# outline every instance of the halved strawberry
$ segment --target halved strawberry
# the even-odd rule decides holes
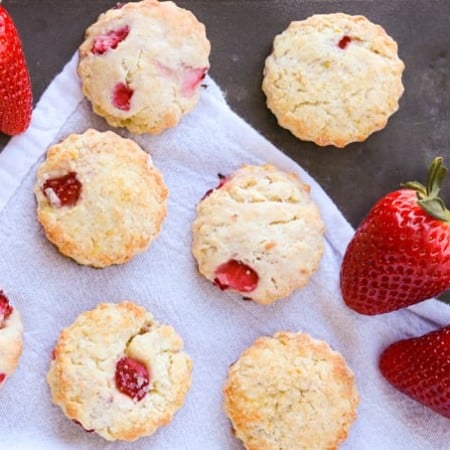
[[[382,374],[394,387],[412,398],[446,417],[450,419],[450,325],[419,337],[402,340],[394,343],[385,349],[380,358],[379,365]]]
[[[227,262],[219,266],[215,271],[215,277],[214,282],[221,290],[233,289],[237,291],[246,293],[254,291],[256,288],[259,280],[259,276],[252,268],[240,261],[232,259]]]
[[[23,132],[28,128],[31,119],[33,102],[31,84],[29,74],[24,55],[21,42],[16,28],[10,16],[3,6],[0,5],[0,132],[10,135],[16,135]]]
[[[123,357],[118,361],[116,365],[115,380],[117,389],[134,400],[140,401],[147,395],[150,378],[150,374],[146,366],[132,358],[128,357]]]

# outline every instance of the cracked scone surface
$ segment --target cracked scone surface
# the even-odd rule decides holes
[[[359,401],[353,374],[340,354],[332,350],[326,342],[315,339],[304,333],[277,332],[273,337],[262,337],[257,339],[230,368],[224,388],[224,409],[231,421],[235,435],[242,441],[247,450],[308,450],[335,449],[347,437],[349,428],[356,416],[356,409]]]
[[[170,127],[177,125],[181,118],[195,107],[199,100],[201,83],[209,68],[210,44],[206,36],[205,28],[190,11],[181,8],[169,1],[145,0],[140,2],[129,2],[119,8],[111,9],[99,16],[98,20],[87,29],[84,41],[79,49],[79,60],[78,71],[82,84],[83,92],[91,102],[95,112],[106,119],[109,124],[116,127],[125,127],[134,133],[147,133],[158,134]]]
[[[197,206],[197,216],[193,224],[193,253],[197,261],[200,273],[223,289],[231,289],[258,303],[267,304],[290,295],[294,290],[305,286],[311,276],[318,268],[324,247],[323,240],[324,226],[317,206],[310,197],[310,187],[299,179],[296,174],[284,172],[269,164],[259,166],[244,165],[231,175],[222,180],[219,187],[209,192]],[[225,286],[220,273],[221,267],[231,262],[239,263],[244,272],[253,273],[253,284],[243,289],[233,285]],[[240,273],[235,263],[230,276],[239,282],[246,278],[245,273]]]
[[[102,267],[125,262],[146,249],[159,232],[166,214],[166,201],[168,192],[160,172],[153,164],[151,157],[132,140],[123,138],[112,132],[100,132],[91,129],[82,134],[72,134],[61,142],[49,148],[45,161],[38,168],[35,190],[38,220],[42,225],[48,239],[55,244],[61,253],[72,258],[80,264]]]
[[[140,437],[153,434],[159,427],[169,424],[177,410],[181,407],[191,384],[191,359],[182,351],[183,341],[171,326],[160,324],[143,308],[128,301],[119,304],[105,303],[98,305],[95,309],[82,313],[72,325],[62,331],[56,345],[47,378],[50,388],[53,402],[61,408],[66,416],[75,421],[88,431],[94,431],[107,440],[135,440]],[[132,398],[117,389],[116,374],[119,360],[129,358],[144,366],[148,372],[149,383],[141,394],[140,399]]]
[[[341,13],[314,15],[305,20],[292,22],[284,32],[274,38],[272,53],[266,58],[262,88],[267,98],[267,105],[277,118],[279,125],[289,130],[301,140],[312,141],[321,146],[331,145],[342,148],[352,142],[363,141],[372,133],[385,127],[388,119],[398,108],[398,102],[404,90],[401,78],[405,66],[398,56],[397,44],[381,26],[374,24],[362,16],[353,16]]]
[[[10,304],[4,293],[0,289],[0,388],[8,377],[12,375],[17,366],[22,353],[23,343],[23,326],[20,314],[18,310]]]

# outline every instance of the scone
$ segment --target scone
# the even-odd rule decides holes
[[[193,224],[193,253],[197,261],[200,273],[222,289],[231,289],[260,304],[267,304],[290,295],[293,291],[306,285],[311,275],[318,267],[324,248],[323,238],[324,226],[317,207],[310,197],[310,188],[294,174],[282,172],[270,164],[260,166],[244,165],[233,174],[222,179],[218,187],[209,191],[197,206],[197,216]]]
[[[56,345],[47,377],[53,402],[61,408],[65,415],[87,431],[94,431],[107,440],[125,440],[130,441],[152,434],[160,427],[169,423],[175,413],[182,405],[191,384],[191,360],[182,350],[183,342],[171,326],[159,325],[145,309],[127,301],[119,304],[105,303],[98,305],[95,309],[82,313],[72,325],[62,331]]]
[[[231,421],[234,433],[243,443],[247,450],[327,450],[336,449],[347,436],[350,427],[356,416],[356,409],[359,401],[353,374],[340,354],[332,350],[326,342],[314,339],[306,334],[299,333],[279,332],[272,337],[261,337],[250,346],[230,368],[224,388],[224,409]]]
[[[91,129],[82,134],[72,134],[61,142],[49,148],[46,159],[38,169],[35,190],[38,220],[42,225],[49,240],[56,245],[60,252],[81,264],[99,267],[124,263],[140,252],[144,251],[158,234],[166,214],[166,201],[168,193],[161,174],[153,165],[151,157],[132,140],[125,139],[110,131],[102,133]]]
[[[23,327],[20,315],[17,309],[10,305],[9,301],[4,292],[0,290],[0,388],[5,381],[15,370],[22,352],[23,340]]]
[[[205,33],[205,28],[190,11],[181,8],[169,1],[145,0],[123,4],[100,15],[97,21],[87,29],[84,41],[79,49],[78,73],[81,79],[83,92],[91,102],[95,113],[105,118],[109,124],[115,127],[125,127],[133,133],[148,133],[157,134],[170,127],[177,125],[181,118],[195,107],[199,99],[201,83],[209,68],[210,44]]]
[[[374,24],[362,16],[353,16],[341,13],[314,15],[305,20],[292,22],[284,32],[274,38],[272,53],[266,58],[262,88],[267,98],[267,105],[277,118],[279,125],[289,130],[300,139],[314,142],[320,146],[332,145],[338,147],[343,147],[352,142],[363,141],[372,133],[385,127],[388,119],[398,108],[398,102],[403,92],[402,75],[405,66],[398,56],[396,43],[381,26]]]

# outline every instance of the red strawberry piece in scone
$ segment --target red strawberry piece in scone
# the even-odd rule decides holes
[[[127,84],[119,82],[115,85],[112,92],[111,103],[117,108],[124,111],[129,111],[131,107],[131,99],[133,95],[134,91]]]
[[[42,188],[45,195],[50,202],[54,207],[73,206],[77,203],[80,195],[82,186],[80,181],[78,180],[75,172],[69,172],[68,174],[55,178],[50,178],[45,181]]]
[[[118,127],[125,127],[133,133],[148,133],[157,134],[178,124],[181,119],[197,105],[200,94],[200,86],[209,68],[210,44],[206,36],[204,25],[198,21],[190,11],[177,6],[172,2],[160,2],[156,0],[142,0],[144,1],[125,3],[119,8],[113,8],[100,15],[97,21],[87,29],[85,41],[80,45],[78,72],[81,79],[83,92],[91,102],[95,112],[105,118],[110,125]]]
[[[216,279],[215,277],[214,282],[221,290],[232,289],[240,292],[247,293],[251,292],[256,289],[259,277],[257,273],[249,266],[239,261],[232,259],[218,267],[215,271]]]
[[[8,319],[11,314],[13,310],[13,308],[9,303],[9,301],[5,294],[1,291],[0,292],[0,327],[3,326],[4,322]]]
[[[146,366],[138,361],[128,357],[123,357],[116,363],[115,381],[118,390],[133,399],[139,401],[143,399],[147,393],[150,380],[150,373]]]
[[[20,315],[16,308],[11,305],[8,298],[4,292],[0,290],[0,388],[6,379],[12,375],[16,368],[22,353],[23,339],[23,327]]]
[[[267,164],[260,166],[245,165],[232,174],[223,178],[217,187],[207,192],[197,206],[197,216],[193,224],[193,239],[192,250],[198,264],[199,272],[221,289],[241,294],[246,299],[250,299],[261,304],[268,304],[288,296],[296,289],[305,286],[312,275],[317,270],[323,251],[323,237],[324,227],[318,208],[309,196],[309,186],[303,183],[296,175],[284,172]]]
[[[183,67],[183,74],[181,88],[181,93],[183,96],[190,97],[194,95],[197,91],[198,87],[206,75],[208,68],[199,68]]]
[[[79,315],[72,325],[62,331],[57,342],[47,377],[53,402],[60,407],[66,416],[88,431],[93,431],[107,440],[124,440],[129,441],[153,434],[160,427],[169,423],[175,413],[182,405],[191,383],[191,359],[182,351],[183,341],[172,327],[160,324],[143,308],[127,300],[118,304],[104,303]]]
[[[107,51],[116,49],[119,44],[128,36],[130,29],[128,25],[117,29],[108,31],[96,37],[93,46],[91,50],[93,54],[98,55],[103,55]]]
[[[209,196],[214,190],[219,189],[227,182],[228,178],[228,177],[223,175],[219,173],[218,176],[219,180],[220,180],[217,186],[206,191],[201,200],[202,200]]]

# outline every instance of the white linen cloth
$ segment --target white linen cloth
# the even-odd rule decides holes
[[[344,305],[339,288],[340,261],[353,230],[330,199],[312,178],[230,110],[217,86],[209,77],[198,107],[183,119],[180,125],[158,136],[121,134],[134,139],[152,155],[155,165],[161,169],[170,191],[167,217],[160,235],[147,251],[125,264],[99,270],[81,266],[61,255],[47,240],[36,218],[33,190],[37,163],[41,161],[48,146],[73,132],[83,132],[88,128],[109,129],[103,119],[95,116],[81,93],[76,71],[76,55],[51,84],[35,109],[31,126],[24,134],[14,138],[0,155],[0,287],[21,312],[25,328],[24,351],[17,370],[0,391],[0,449],[68,449],[237,450],[243,447],[232,435],[230,425],[222,409],[222,388],[229,365],[260,335],[271,335],[278,330],[303,331],[326,341],[343,355],[354,371],[361,399],[357,419],[341,448],[358,450],[373,449],[450,449],[450,422],[393,389],[381,376],[377,366],[378,357],[383,348],[395,340],[425,333],[450,322],[450,307],[432,299],[401,311],[374,317],[359,315]],[[193,359],[193,384],[185,403],[172,422],[152,436],[133,442],[107,442],[94,433],[87,433],[64,417],[60,409],[52,405],[45,377],[52,349],[61,329],[71,324],[80,313],[104,301],[117,302],[130,299],[147,308],[160,322],[172,324],[185,341],[185,350]],[[325,253],[319,270],[304,289],[297,291],[289,298],[268,306],[242,301],[238,295],[221,291],[198,274],[191,252],[191,224],[195,216],[195,206],[206,191],[217,184],[217,173],[229,174],[243,163],[269,162],[284,170],[296,172],[312,187],[312,196],[319,206],[327,228]]]

